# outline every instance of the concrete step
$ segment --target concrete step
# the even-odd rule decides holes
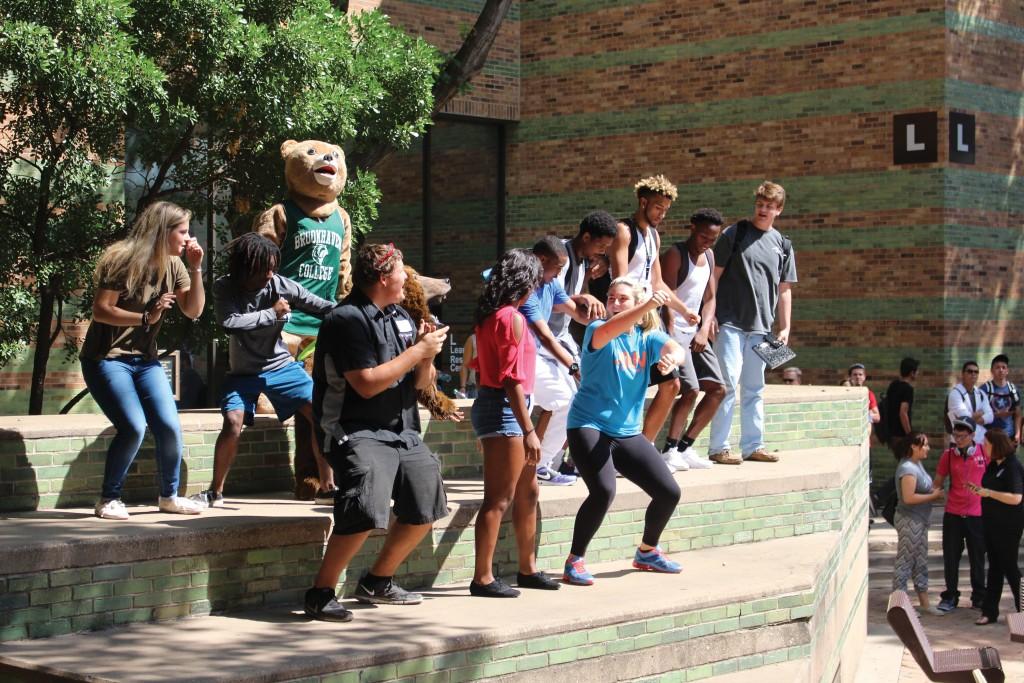
[[[92,506],[101,487],[106,452],[114,432],[109,422],[101,415],[78,414],[58,416],[0,416],[0,511],[9,511]],[[860,444],[867,434],[863,417],[866,392],[861,388],[768,385],[765,390],[766,447],[773,452],[798,449],[852,446]],[[291,491],[294,486],[294,430],[289,422],[283,425],[271,416],[258,416],[254,426],[243,431],[237,458],[228,481],[228,492],[258,493]],[[218,410],[184,411],[180,416],[183,438],[182,486],[190,495],[208,486],[212,476],[214,445],[223,420]],[[421,409],[424,440],[441,459],[443,475],[453,478],[480,478],[482,462],[470,422],[434,421]],[[147,438],[129,473],[123,493],[126,502],[155,503],[157,495],[152,440]],[[707,444],[707,429],[695,446],[703,453]],[[472,400],[456,401],[468,416]],[[733,434],[738,434],[739,413],[735,416]]]
[[[422,605],[369,607],[351,603],[356,619],[348,624],[317,623],[302,616],[296,604],[229,615],[180,620],[171,629],[165,624],[139,624],[103,632],[5,643],[0,660],[0,680],[42,663],[49,667],[48,680],[154,681],[361,681],[426,680],[609,681],[672,675],[677,681],[729,674],[725,681],[753,680],[738,672],[756,675],[757,667],[796,663],[764,671],[787,671],[786,681],[832,680],[827,663],[842,643],[827,642],[830,634],[862,631],[863,624],[841,605],[862,606],[865,553],[849,544],[849,533],[822,532],[810,543],[801,538],[783,538],[758,543],[703,549],[675,555],[685,565],[682,575],[660,575],[636,572],[624,561],[591,565],[597,581],[592,587],[563,586],[558,592],[526,591],[516,600],[472,599],[464,586],[434,587]]]
[[[0,525],[0,640],[45,637],[121,624],[297,603],[317,570],[330,523],[330,509],[296,501],[229,495],[224,505],[192,519],[160,513],[149,507],[131,507],[132,517],[127,523],[96,519],[89,509],[7,514]],[[671,553],[838,531],[845,516],[863,508],[866,468],[857,447],[793,451],[776,464],[750,463],[675,474],[682,489],[682,500],[661,541]],[[475,517],[483,491],[479,480],[448,480],[450,510],[400,568],[399,580],[409,588],[468,583],[472,575]],[[582,483],[569,487],[540,487],[538,555],[540,568],[560,571],[569,547],[575,515],[587,491]],[[597,563],[630,557],[640,536],[648,497],[630,482],[620,479],[612,510],[590,548],[587,560]],[[384,535],[374,533],[343,578],[342,591],[348,593],[379,551]],[[500,572],[515,572],[515,545],[507,522],[494,557]]]

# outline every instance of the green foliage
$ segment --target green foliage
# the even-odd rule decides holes
[[[49,321],[38,319],[39,302],[49,297],[57,308],[84,289],[88,293],[93,264],[104,247],[123,234],[139,207],[165,197],[192,208],[198,220],[214,214],[223,227],[284,197],[283,166],[278,150],[283,140],[314,138],[339,143],[351,154],[384,143],[404,148],[429,125],[433,102],[431,88],[441,60],[434,47],[395,28],[377,11],[345,16],[323,0],[0,0],[0,119],[5,121],[0,141],[0,231],[7,246],[0,253],[0,364],[4,364],[37,333],[46,344]],[[350,167],[350,181],[341,200],[360,236],[371,229],[380,196],[373,173]],[[189,326],[188,334],[201,336],[215,329],[208,316],[200,326]]]

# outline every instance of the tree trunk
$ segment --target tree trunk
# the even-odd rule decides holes
[[[52,288],[47,284],[40,293],[40,303],[30,391],[29,415],[42,415],[46,370],[51,348],[51,329],[53,325],[53,316],[56,297]]]
[[[452,99],[457,95],[460,89],[482,69],[502,23],[512,3],[512,0],[487,0],[474,26],[455,55],[448,60],[435,82],[433,89],[434,100],[433,113],[437,113]],[[396,150],[389,143],[381,143],[361,154],[353,154],[349,165],[371,170]]]

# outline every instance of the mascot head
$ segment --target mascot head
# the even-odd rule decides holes
[[[343,189],[347,179],[347,170],[343,151],[336,145],[314,140],[301,141],[287,140],[281,146],[281,154],[285,162],[285,180],[290,194],[319,199],[324,202],[334,202]]]

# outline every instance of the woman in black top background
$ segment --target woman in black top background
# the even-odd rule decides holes
[[[975,623],[979,625],[991,624],[997,620],[1003,580],[1009,582],[1016,608],[1020,609],[1020,589],[1021,573],[1018,563],[1018,554],[1024,523],[1024,471],[1015,454],[1016,446],[1003,431],[993,429],[986,432],[985,441],[991,460],[982,478],[982,485],[966,484],[973,492],[982,498],[982,516],[988,563],[987,581],[981,616]]]

